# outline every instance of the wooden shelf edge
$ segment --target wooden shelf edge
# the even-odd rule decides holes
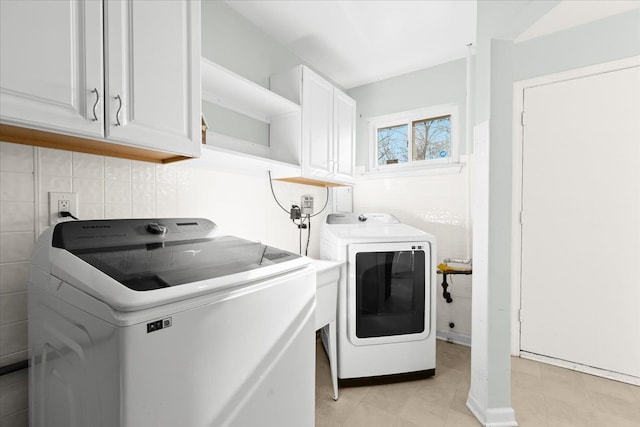
[[[142,161],[157,163],[169,163],[189,159],[189,157],[168,153],[122,145],[111,142],[94,140],[87,138],[72,136],[5,124],[0,124],[0,141],[78,152]]]
[[[349,184],[345,184],[329,182],[317,180],[301,177],[291,177],[287,178],[277,178],[277,180],[282,181],[294,183],[314,186],[323,187],[336,187],[349,186]]]

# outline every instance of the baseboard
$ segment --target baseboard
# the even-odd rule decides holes
[[[637,377],[625,374],[606,370],[563,360],[524,351],[520,350],[520,357],[572,370],[621,382],[631,384],[636,386],[640,386],[640,377]]]
[[[436,338],[440,340],[462,345],[470,347],[471,345],[471,337],[466,335],[459,334],[454,332],[437,330],[436,333]]]
[[[518,424],[515,418],[515,412],[511,407],[497,408],[490,408],[486,409],[481,406],[473,396],[469,395],[466,404],[467,407],[484,427],[517,427]]]

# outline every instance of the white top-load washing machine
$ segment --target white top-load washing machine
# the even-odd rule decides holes
[[[435,374],[435,351],[436,241],[433,235],[400,222],[392,215],[379,213],[363,214],[344,213],[340,214],[330,214],[322,226],[320,249],[320,258],[347,261],[347,274],[340,278],[338,293],[337,336],[338,376],[340,380],[358,380],[362,378],[388,376],[429,376]]]
[[[306,257],[231,236],[222,235],[214,223],[204,219],[134,219],[66,222],[46,230],[39,238],[32,259],[29,284],[30,420],[32,426],[64,427],[113,426],[139,427],[178,426],[314,426],[315,400],[315,273]]]

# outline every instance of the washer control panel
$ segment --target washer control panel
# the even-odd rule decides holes
[[[202,239],[221,235],[215,223],[207,219],[197,218],[162,218],[160,219],[135,219],[73,221],[60,223],[55,226],[52,245],[59,248],[71,250],[104,247],[110,247],[136,245],[154,245],[172,241]]]

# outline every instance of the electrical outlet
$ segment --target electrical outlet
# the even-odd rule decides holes
[[[64,212],[70,212],[70,208],[71,204],[69,200],[64,199],[62,200],[58,200],[58,211],[59,213]]]
[[[305,195],[301,196],[301,204],[300,202],[301,214],[303,216],[312,215],[313,213],[314,198],[310,195]]]
[[[62,217],[59,212],[68,212],[77,217],[78,217],[78,198],[77,193],[71,192],[49,192],[49,224],[54,225],[63,221],[72,220],[72,217]]]

